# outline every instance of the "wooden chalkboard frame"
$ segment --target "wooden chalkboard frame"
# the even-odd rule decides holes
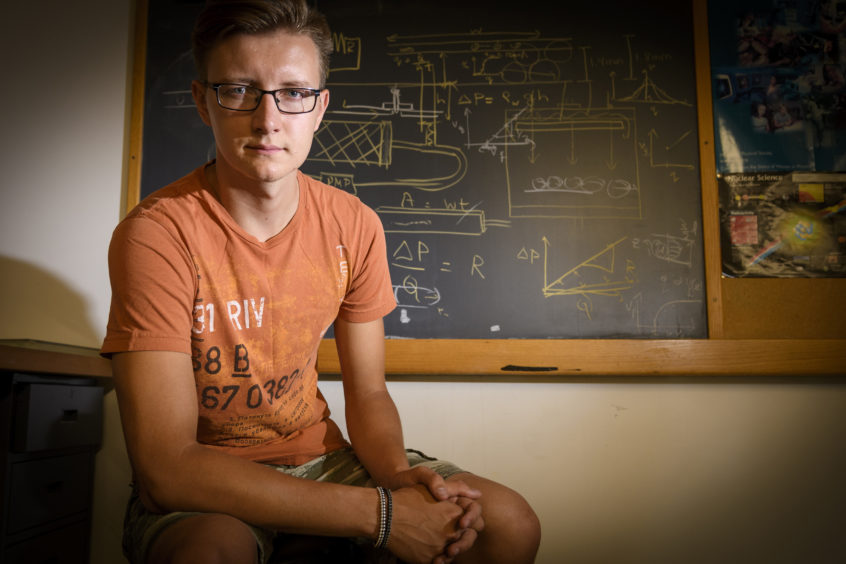
[[[386,374],[395,375],[449,376],[454,375],[493,376],[522,379],[560,377],[574,378],[685,375],[770,376],[846,375],[846,326],[838,312],[846,311],[846,280],[723,279],[721,273],[718,202],[714,148],[707,8],[706,0],[693,0],[695,58],[707,306],[709,339],[648,340],[608,339],[513,339],[509,340],[403,339],[386,341]],[[147,33],[148,0],[137,0],[136,11],[127,168],[126,211],[136,205],[140,198]],[[326,338],[319,348],[319,364],[322,373],[339,374],[340,366],[333,340]]]

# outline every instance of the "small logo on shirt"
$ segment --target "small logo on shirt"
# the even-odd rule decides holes
[[[342,302],[345,292],[345,288],[346,288],[349,275],[349,271],[347,253],[346,247],[342,245],[337,245],[336,248],[338,252],[339,262],[338,288],[339,292],[339,298]]]

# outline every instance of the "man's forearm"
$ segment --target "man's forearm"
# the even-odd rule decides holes
[[[378,494],[374,489],[346,486],[300,479],[284,474],[266,466],[198,445],[185,449],[178,459],[158,464],[160,468],[144,478],[143,473],[139,475],[139,485],[142,489],[142,500],[146,497],[164,511],[193,511],[228,514],[250,523],[286,532],[338,536],[361,536],[374,538],[378,528]]]
[[[362,398],[347,397],[346,408],[347,430],[353,447],[359,459],[377,483],[389,485],[389,481],[397,472],[408,469],[400,418],[394,402],[387,391],[373,392]]]

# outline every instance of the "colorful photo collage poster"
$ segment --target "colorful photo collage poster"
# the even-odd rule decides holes
[[[799,185],[788,186],[791,172],[846,172],[846,0],[709,0],[709,21],[714,109],[716,162],[721,196],[721,217],[732,225],[721,225],[725,237],[729,237],[731,253],[727,255],[724,241],[723,272],[730,276],[836,276],[842,274],[842,258],[803,251],[791,255],[796,249],[784,239],[769,240],[771,229],[781,229],[781,221],[799,209],[834,206],[842,199],[842,182],[809,183],[812,192],[803,192]],[[839,219],[816,220],[815,225],[827,225],[826,234],[836,231]],[[777,247],[750,265],[744,262],[755,257],[769,243]],[[813,239],[836,256],[838,243]],[[746,198],[742,209],[737,207],[737,197]],[[790,256],[798,256],[796,265],[787,265]],[[737,244],[745,239],[742,233],[747,233],[749,242]],[[778,183],[766,178],[779,178]]]
[[[721,241],[724,277],[846,277],[846,174],[796,172],[792,173],[743,173],[719,175],[721,222]]]

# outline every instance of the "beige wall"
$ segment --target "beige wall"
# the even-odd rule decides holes
[[[846,558],[846,382],[722,382],[679,379],[675,381],[596,383],[391,382],[391,389],[403,415],[408,444],[508,484],[522,492],[537,509],[545,529],[539,563],[828,562]],[[33,338],[96,347],[103,335],[109,296],[105,254],[110,233],[119,216],[123,169],[130,0],[11,2],[0,19],[3,77],[26,86],[0,89],[0,269],[0,338]],[[119,537],[129,472],[113,393],[106,396],[106,433],[97,464],[92,563],[121,563]],[[344,420],[340,384],[332,380],[322,386],[339,419]]]

